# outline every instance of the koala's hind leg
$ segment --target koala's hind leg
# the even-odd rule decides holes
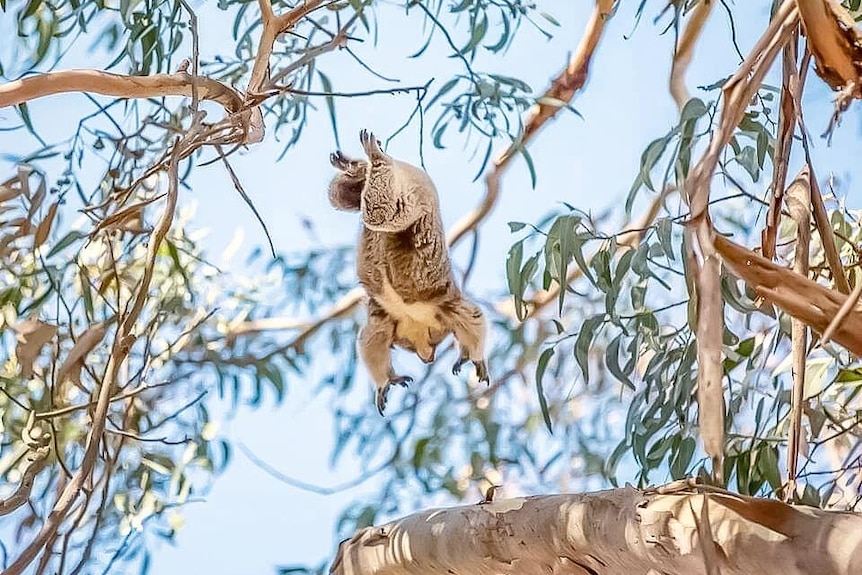
[[[374,382],[376,389],[376,406],[381,417],[384,413],[389,389],[392,385],[399,385],[405,387],[412,381],[412,377],[397,375],[394,371],[391,364],[391,351],[395,329],[395,323],[376,302],[370,300],[368,306],[368,316],[367,323],[362,329],[359,335],[358,344],[360,356]]]
[[[459,302],[454,305],[448,315],[447,321],[459,345],[460,354],[458,359],[452,367],[452,372],[457,375],[465,362],[471,361],[475,367],[477,376],[480,382],[489,383],[489,375],[484,353],[487,326],[484,316],[479,308],[471,302],[462,298]]]

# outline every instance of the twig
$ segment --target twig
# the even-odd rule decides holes
[[[48,446],[43,446],[33,450],[29,451],[25,457],[28,461],[22,473],[22,477],[18,486],[13,493],[4,499],[0,499],[0,516],[8,515],[27,502],[29,498],[35,479],[36,475],[41,471],[45,464],[45,459],[49,451]]]
[[[292,487],[305,491],[320,495],[332,495],[360,485],[378,473],[391,465],[393,461],[391,458],[372,469],[363,473],[355,478],[339,484],[329,487],[322,487],[296,479],[286,475],[273,467],[254,453],[244,443],[238,442],[238,447],[249,460],[269,475],[278,480]]]
[[[270,248],[273,259],[277,258],[276,252],[271,235],[267,227],[265,222],[254,204],[246,192],[241,182],[224,153],[221,145],[216,145],[215,147],[219,156],[223,163],[230,177],[235,189],[239,194],[246,204],[251,210],[264,232]]]
[[[91,408],[96,406],[97,401],[93,401],[85,403],[69,406],[50,411],[36,413],[33,419],[38,420],[49,419],[64,416],[82,410]],[[131,390],[113,396],[110,400],[111,403],[127,399],[148,390],[154,389],[168,385],[174,381],[167,381],[165,382],[149,385],[143,385]]]

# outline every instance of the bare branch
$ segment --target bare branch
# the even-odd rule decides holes
[[[685,74],[692,59],[695,45],[710,14],[716,0],[701,0],[696,6],[684,30],[677,43],[672,63],[669,84],[670,92],[676,103],[679,110],[681,111],[690,98],[685,82]]]
[[[73,92],[84,92],[124,98],[143,98],[173,96],[193,96],[196,85],[201,99],[214,101],[220,104],[230,113],[239,111],[243,105],[243,97],[231,87],[204,76],[195,77],[185,72],[147,76],[131,76],[93,70],[65,70],[50,72],[16,80],[0,85],[0,108],[14,105],[51,95]]]
[[[780,266],[741,246],[720,235],[715,235],[714,246],[724,261],[736,275],[744,280],[761,296],[792,316],[802,320],[812,328],[821,333],[827,329],[842,307],[850,298]],[[833,339],[856,355],[862,355],[862,330],[857,329],[862,323],[862,308],[858,304],[851,307],[845,320],[834,328]]]
[[[41,471],[45,464],[45,459],[50,450],[47,446],[43,446],[36,449],[29,451],[26,456],[27,462],[24,468],[20,482],[18,486],[13,493],[4,499],[0,499],[0,516],[8,515],[27,502],[29,498],[35,479],[36,475]]]

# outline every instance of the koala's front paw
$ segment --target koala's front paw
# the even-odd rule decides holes
[[[341,151],[337,151],[330,154],[330,162],[333,167],[342,171],[348,171],[350,167],[351,162],[347,157],[343,155]]]

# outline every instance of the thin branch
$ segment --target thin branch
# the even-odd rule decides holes
[[[29,451],[25,457],[28,460],[22,473],[22,477],[18,486],[13,493],[4,499],[0,499],[0,516],[8,515],[28,501],[37,474],[41,471],[45,464],[45,459],[50,450],[46,445],[33,450]]]
[[[254,464],[272,477],[292,487],[315,494],[326,496],[336,494],[360,485],[381,471],[391,466],[393,459],[390,459],[352,479],[330,487],[323,487],[302,481],[289,476],[276,469],[259,457],[248,447],[243,443],[239,441],[238,446],[241,452]]]
[[[852,292],[839,309],[837,313],[823,333],[821,340],[821,345],[827,344],[836,331],[841,327],[842,323],[859,301],[862,294],[862,277],[857,282]]]
[[[246,192],[241,182],[223,151],[221,145],[215,145],[216,149],[230,177],[235,189],[239,194],[246,204],[251,210],[264,232],[270,248],[272,256],[275,260],[277,256],[270,232],[267,227],[265,222],[251,199]]]
[[[82,410],[91,408],[97,405],[97,401],[92,401],[83,404],[73,405],[46,412],[39,412],[34,415],[34,420],[41,420],[54,418],[64,416]],[[149,390],[154,389],[172,384],[174,381],[166,381],[160,383],[143,385],[131,390],[113,396],[110,400],[111,403],[124,400]]]
[[[782,71],[782,84],[777,133],[772,161],[773,165],[773,174],[770,199],[765,226],[762,232],[761,246],[764,257],[771,260],[774,256],[781,208],[783,204],[788,165],[793,139],[795,120],[800,111],[796,106],[799,99],[796,95],[801,93],[806,74],[806,68],[799,68],[803,71],[797,75],[798,30],[797,29],[783,50]]]
[[[80,467],[64,487],[38,533],[6,571],[4,575],[19,575],[26,569],[57,531],[81,492],[87,480],[91,478],[105,429],[112,391],[116,384],[121,366],[128,356],[136,337],[131,333],[147,298],[158,251],[172,223],[178,196],[178,172],[181,146],[179,140],[173,145],[168,173],[168,189],[166,206],[154,229],[148,245],[145,266],[132,307],[122,320],[112,346],[104,378],[101,382],[96,407],[93,414],[91,427],[87,437]],[[193,126],[189,133],[194,132],[197,126]]]

